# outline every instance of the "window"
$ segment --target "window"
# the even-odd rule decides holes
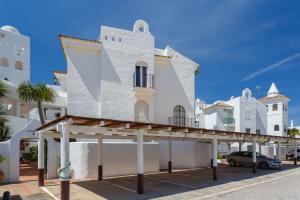
[[[108,36],[106,34],[104,38],[106,40],[108,40]]]
[[[8,59],[6,58],[1,58],[0,63],[0,65],[8,67],[9,65]]]
[[[139,26],[139,30],[140,32],[144,32],[144,26]]]
[[[272,111],[277,111],[278,109],[278,104],[273,104],[272,107]]]
[[[183,106],[179,105],[178,105],[174,107],[173,112],[173,123],[174,125],[185,126],[185,110]]]
[[[16,61],[15,65],[15,69],[22,70],[22,68],[23,66],[21,61]]]
[[[267,106],[266,104],[267,112],[269,109],[268,104]]]
[[[247,119],[245,120],[251,120],[250,111],[246,111],[246,113],[244,114],[246,114],[245,118]]]
[[[246,128],[245,131],[246,133],[250,133],[251,131],[251,129],[250,128]]]
[[[119,42],[122,42],[122,38],[119,38]]]
[[[284,132],[287,132],[287,127],[288,126],[284,125]]]
[[[115,37],[112,37],[112,41],[115,41]]]
[[[141,66],[136,66],[135,75],[135,86],[138,87],[147,87],[147,67]]]
[[[274,125],[274,131],[279,131],[279,125]]]
[[[260,129],[256,129],[256,134],[259,135],[261,134]]]

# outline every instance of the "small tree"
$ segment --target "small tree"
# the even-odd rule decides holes
[[[32,84],[29,82],[24,82],[19,85],[18,90],[19,98],[24,101],[28,102],[32,101],[37,102],[40,120],[42,125],[46,124],[43,106],[43,102],[54,102],[55,100],[55,95],[53,89],[52,89],[48,87],[44,84],[35,84],[37,85]]]
[[[299,130],[295,128],[291,129],[288,130],[288,135],[292,136],[290,137],[295,137],[295,136],[300,134]]]

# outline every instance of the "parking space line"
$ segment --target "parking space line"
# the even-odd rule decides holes
[[[178,183],[176,183],[168,181],[154,179],[147,177],[145,177],[146,179],[159,182],[166,183],[178,186],[183,187],[194,189],[198,189],[197,188],[190,186]]]
[[[133,190],[123,186],[117,184],[111,183],[107,181],[102,180],[102,182],[108,184],[119,188],[130,192],[137,193],[137,191]]]

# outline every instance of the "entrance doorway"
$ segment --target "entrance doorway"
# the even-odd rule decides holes
[[[37,139],[22,139],[20,142],[20,151],[19,158],[20,162],[19,167],[20,172],[19,181],[30,181],[37,180],[38,176],[37,171],[38,173],[37,164],[38,149],[37,144]]]

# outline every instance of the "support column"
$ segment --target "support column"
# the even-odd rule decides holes
[[[297,154],[297,143],[295,140],[294,147],[294,164],[296,167],[297,163],[297,159],[298,155]]]
[[[61,190],[61,200],[69,200],[70,194],[70,170],[69,151],[69,133],[65,123],[61,123],[57,126],[59,126],[59,131],[61,134],[61,168],[60,172]]]
[[[168,168],[168,173],[172,173],[172,142],[170,139],[168,142],[169,151],[169,155]]]
[[[44,186],[44,137],[40,132],[39,136],[38,145],[38,185],[39,187]]]
[[[252,154],[253,158],[252,169],[253,173],[256,173],[256,169],[257,159],[256,153],[257,155],[256,146],[256,141],[254,138],[252,145],[252,151],[253,149]]]
[[[242,143],[243,142],[239,141],[239,151],[242,151]]]
[[[212,170],[213,168],[213,180],[215,180],[216,182],[217,178],[217,137],[215,137],[212,142],[213,150],[213,165]]]
[[[276,143],[274,141],[273,148],[274,159],[277,159],[277,152]]]
[[[98,154],[98,180],[102,180],[103,178],[103,139],[102,134],[98,139],[97,152],[98,152],[97,156]]]
[[[142,130],[138,132],[137,139],[137,193],[139,194],[143,194],[144,192],[144,159],[143,142],[143,132]]]
[[[280,142],[277,142],[276,155],[277,159],[281,160],[280,159],[280,152],[281,154],[280,149]]]

